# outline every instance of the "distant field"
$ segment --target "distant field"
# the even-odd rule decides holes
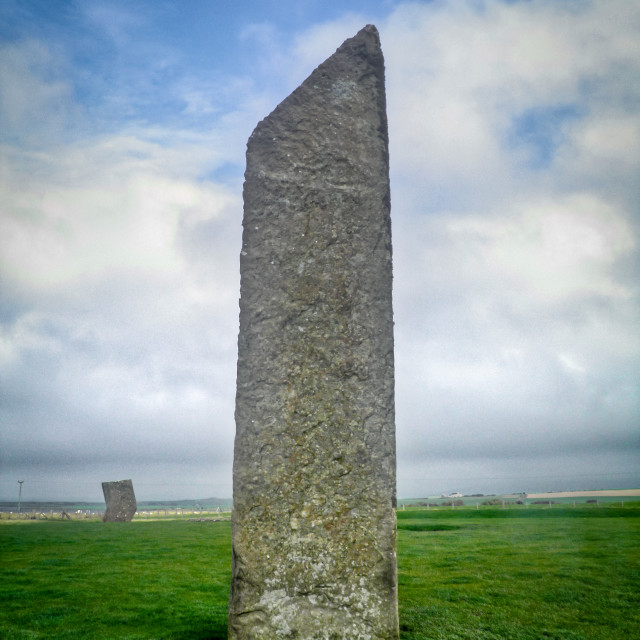
[[[526,499],[543,499],[566,498],[608,498],[629,498],[640,497],[640,489],[626,489],[622,490],[607,490],[585,491],[561,492],[539,493],[526,494]]]
[[[612,506],[545,507],[408,509],[398,513],[399,607],[402,640],[610,640],[640,638],[640,502],[626,503],[624,508]],[[0,637],[4,640],[48,639],[99,640],[213,640],[227,638],[226,619],[230,569],[230,526],[228,522],[196,522],[185,520],[156,520],[107,524],[97,521],[1,521],[0,526]]]
[[[465,495],[460,497],[444,496],[432,496],[420,498],[398,499],[399,506],[412,507],[429,504],[433,506],[454,502],[458,504],[478,506],[482,506],[492,501],[497,504],[503,501],[508,505],[516,503],[521,504],[533,504],[540,500],[550,501],[557,504],[574,503],[578,504],[596,500],[603,503],[614,503],[623,504],[627,501],[640,498],[640,489],[619,489],[617,490],[600,490],[556,492],[549,492],[510,494],[491,494]]]

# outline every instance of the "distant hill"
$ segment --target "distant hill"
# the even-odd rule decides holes
[[[52,511],[64,511],[87,510],[100,511],[105,509],[105,502],[73,501],[21,501],[21,510],[25,512],[36,511],[41,512]],[[196,500],[192,499],[174,500],[142,501],[137,502],[139,510],[147,508],[151,509],[170,508],[203,508],[228,507],[232,506],[232,499],[226,498],[211,497]],[[18,501],[0,501],[0,512],[18,511]]]
[[[211,497],[196,500],[192,499],[174,500],[146,501],[139,501],[138,504],[139,508],[145,506],[154,508],[167,507],[175,508],[178,507],[203,507],[230,506],[232,505],[232,498],[225,498]]]

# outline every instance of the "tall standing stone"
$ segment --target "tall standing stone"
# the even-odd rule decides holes
[[[348,40],[255,129],[248,142],[245,180],[234,472],[233,565],[228,634],[233,640],[310,639],[390,639],[398,637],[395,537],[395,454],[392,280],[388,146],[383,60],[377,29],[370,25]]]
[[[137,505],[131,479],[108,482],[103,482],[102,487],[106,505],[106,510],[103,519],[106,522],[130,522],[132,519],[137,509]]]

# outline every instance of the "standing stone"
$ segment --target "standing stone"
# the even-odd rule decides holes
[[[234,471],[233,564],[228,635],[233,640],[310,639],[394,639],[398,637],[395,537],[395,454],[392,280],[388,146],[383,60],[377,29],[370,25],[348,40],[255,129],[248,142],[245,180]]]
[[[133,488],[132,481],[130,479],[121,481],[105,482],[101,483],[105,499],[106,509],[103,519],[104,522],[130,522],[132,519],[137,509],[137,505]]]

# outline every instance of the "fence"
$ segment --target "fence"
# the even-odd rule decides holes
[[[96,510],[43,510],[32,510],[18,512],[8,511],[0,512],[0,520],[101,520],[104,515],[104,511]],[[216,507],[218,508],[186,509],[181,508],[165,509],[146,509],[138,510],[134,516],[134,520],[149,519],[180,519],[190,517],[211,517],[229,515],[231,511],[230,507]]]

